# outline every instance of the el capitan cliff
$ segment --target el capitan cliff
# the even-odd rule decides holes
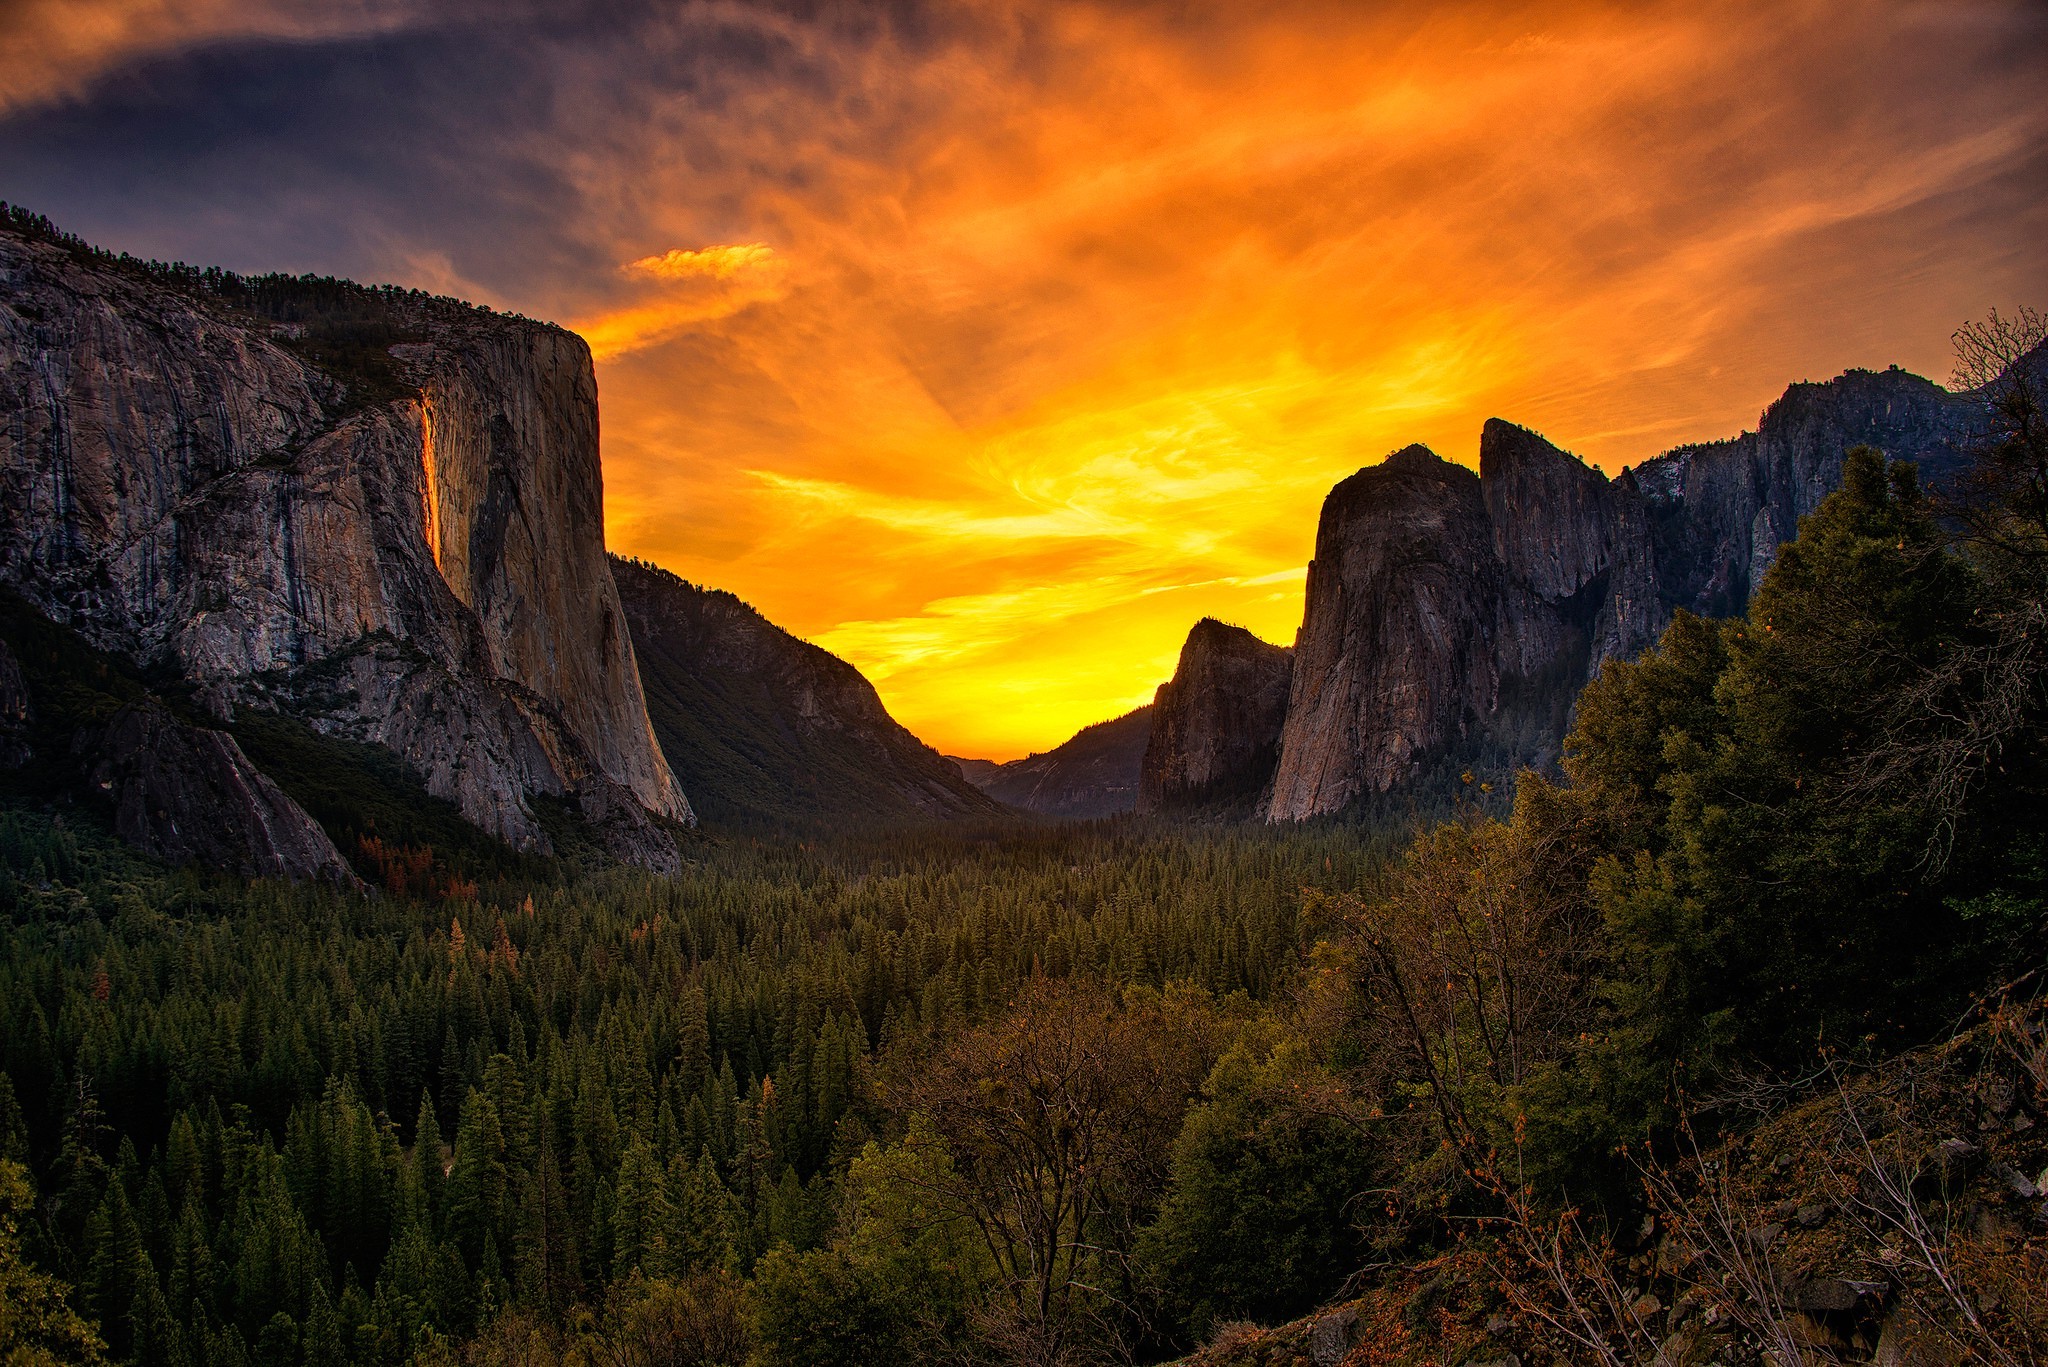
[[[587,346],[563,329],[401,290],[141,268],[14,219],[0,233],[0,578],[41,615],[156,678],[177,680],[199,711],[222,725],[243,709],[289,713],[324,734],[388,747],[468,820],[520,849],[548,848],[532,802],[546,796],[575,804],[617,854],[657,867],[674,866],[674,843],[650,818],[693,820],[649,725],[629,633],[604,554],[595,382]]]

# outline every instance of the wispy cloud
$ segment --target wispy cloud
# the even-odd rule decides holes
[[[669,340],[693,326],[718,321],[750,307],[779,300],[787,290],[788,262],[765,243],[750,243],[668,251],[630,261],[620,269],[629,276],[650,280],[663,288],[628,305],[582,320],[577,325],[599,360],[606,360]]]
[[[227,264],[401,275],[577,325],[601,357],[608,521],[614,544],[735,592],[870,671],[898,716],[941,747],[999,756],[1041,747],[1148,696],[1203,613],[1291,640],[1322,495],[1341,476],[1415,439],[1469,461],[1484,417],[1513,417],[1613,470],[1677,441],[1737,431],[1791,380],[1895,361],[1939,375],[1950,328],[1989,307],[2048,294],[2047,54],[2036,4],[1901,5],[1889,0],[1387,4],[978,0],[925,7],[563,3],[487,26],[453,0],[233,3],[222,0],[30,0],[0,13],[0,107],[72,109],[0,124],[0,186],[52,189],[39,208],[108,214],[114,185],[141,251],[227,251]],[[204,51],[204,78],[121,81],[139,58]]]
[[[627,272],[666,281],[709,279],[723,281],[744,274],[755,275],[767,273],[782,264],[771,247],[760,243],[738,245],[720,245],[697,249],[674,249],[627,263],[624,268]]]
[[[81,94],[99,77],[126,61],[223,41],[262,39],[304,42],[398,31],[436,11],[426,0],[9,0],[0,15],[0,111]]]

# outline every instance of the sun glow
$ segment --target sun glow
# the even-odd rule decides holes
[[[1681,440],[1733,434],[1790,381],[1896,361],[1938,372],[1947,329],[1972,311],[1955,282],[2003,278],[1981,261],[1923,259],[1959,192],[2022,169],[2045,128],[2040,105],[1966,91],[1945,116],[1908,119],[1871,84],[1872,72],[1911,67],[1923,15],[1845,0],[1795,7],[1318,8],[1263,18],[1225,6],[1173,27],[1134,7],[1053,6],[1054,21],[1027,28],[997,5],[952,41],[822,46],[831,100],[736,88],[713,114],[649,131],[637,194],[666,196],[659,237],[619,251],[621,292],[580,323],[601,361],[612,543],[728,589],[864,669],[905,724],[950,753],[1014,757],[1149,699],[1195,618],[1211,614],[1290,642],[1322,495],[1342,476],[1413,440],[1470,462],[1485,417],[1529,424],[1611,470]]]

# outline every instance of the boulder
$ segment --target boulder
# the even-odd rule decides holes
[[[1334,1367],[1348,1355],[1356,1339],[1358,1316],[1356,1309],[1344,1308],[1321,1316],[1314,1321],[1309,1332],[1310,1358],[1317,1367]]]

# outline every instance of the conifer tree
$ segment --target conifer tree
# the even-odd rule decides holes
[[[651,1144],[636,1137],[629,1145],[623,1157],[616,1186],[611,1223],[612,1247],[611,1273],[614,1280],[622,1280],[637,1270],[651,1277],[665,1276],[671,1271],[668,1238],[675,1218],[664,1176]]]
[[[447,1230],[471,1269],[481,1270],[486,1249],[495,1245],[499,1236],[506,1231],[509,1180],[503,1136],[495,1106],[482,1092],[471,1090],[464,1103],[446,1187]]]
[[[415,1137],[410,1159],[411,1190],[415,1193],[420,1208],[410,1214],[421,1221],[430,1236],[443,1228],[446,1174],[441,1134],[431,1096],[423,1092],[415,1126]]]
[[[0,1362],[88,1367],[104,1362],[104,1345],[95,1329],[69,1305],[69,1287],[30,1266],[23,1253],[19,1222],[33,1207],[33,1193],[25,1170],[14,1160],[0,1157]]]

